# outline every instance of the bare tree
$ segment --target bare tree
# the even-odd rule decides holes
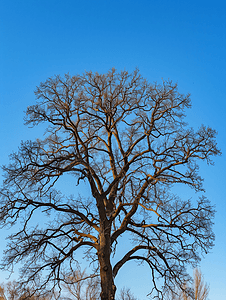
[[[194,286],[195,300],[207,300],[209,293],[209,286],[205,283],[204,282],[203,276],[201,272],[201,271],[196,268],[194,272]]]
[[[167,298],[169,300],[207,300],[209,293],[209,286],[206,282],[205,284],[203,276],[199,269],[195,268],[194,272],[193,281],[193,285],[189,287],[189,284],[185,282],[182,290],[181,291],[180,287],[176,289],[176,294],[171,291],[168,293]]]
[[[6,283],[1,284],[0,289],[0,299],[5,300],[27,300],[25,299],[34,300],[47,300],[56,299],[51,291],[43,291],[42,295],[37,294],[35,290],[33,288],[33,290],[28,286],[25,288],[20,289],[22,288],[18,282],[14,281],[9,281]]]
[[[70,300],[72,295],[72,299],[81,300],[98,300],[100,295],[101,290],[100,279],[98,275],[96,274],[91,275],[87,275],[85,271],[81,271],[81,268],[78,266],[77,270],[71,275],[66,278],[65,279],[65,283],[63,284],[64,290],[68,296],[68,297],[65,298]],[[132,293],[129,288],[128,288],[123,287],[120,291],[117,300],[137,300]]]
[[[70,276],[66,276],[65,281],[63,285],[64,289],[67,293],[69,298],[70,300],[72,295],[72,299],[81,300],[98,300],[99,298],[101,289],[100,288],[100,283],[99,276],[94,274],[92,275],[88,275],[78,267]]]
[[[138,299],[134,296],[129,288],[127,288],[123,287],[125,288],[121,289],[119,298],[117,299],[120,300],[136,300]]]
[[[41,140],[22,142],[18,152],[11,155],[11,164],[3,167],[5,178],[1,192],[1,202],[0,217],[2,226],[11,225],[22,219],[22,226],[15,234],[10,235],[2,266],[6,268],[18,262],[22,262],[21,279],[24,283],[34,281],[34,285],[41,288],[48,284],[55,286],[64,280],[63,271],[67,268],[69,276],[77,265],[76,256],[77,250],[84,249],[86,258],[91,260],[99,272],[101,280],[101,299],[115,299],[115,288],[114,279],[123,265],[131,260],[147,263],[151,271],[153,289],[160,298],[162,285],[173,286],[189,279],[185,269],[187,264],[195,265],[199,260],[200,251],[207,252],[213,246],[212,220],[214,211],[208,200],[202,194],[197,201],[182,199],[171,193],[171,187],[177,184],[184,184],[202,193],[202,179],[198,173],[198,159],[211,163],[211,157],[220,154],[215,141],[215,130],[201,125],[197,132],[187,126],[184,120],[184,109],[190,107],[189,95],[180,94],[177,89],[177,85],[169,81],[159,84],[149,84],[136,70],[131,74],[125,71],[118,73],[113,69],[106,74],[90,73],[74,76],[67,75],[63,78],[56,76],[40,84],[36,91],[37,103],[27,108],[25,121],[27,125],[47,124],[45,138]],[[65,178],[64,174],[74,175],[74,186],[83,181],[90,196],[84,193],[77,197],[62,194],[57,188],[58,181]],[[131,248],[114,266],[111,262],[111,257],[117,250],[117,245],[126,233],[130,233],[133,240]],[[51,217],[48,225],[35,226],[33,222],[37,221],[38,212]],[[42,272],[48,276],[41,277]]]

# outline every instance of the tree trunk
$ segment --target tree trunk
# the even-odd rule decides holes
[[[103,226],[101,231],[99,235],[99,239],[100,247],[98,252],[98,256],[100,267],[101,289],[101,300],[114,300],[115,296],[116,288],[114,284],[112,268],[110,261],[111,244],[110,243],[110,227],[109,225],[107,226]]]

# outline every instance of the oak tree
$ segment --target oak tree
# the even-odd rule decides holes
[[[151,84],[141,76],[137,70],[130,74],[124,71],[118,73],[113,69],[105,74],[88,72],[81,75],[60,77],[55,76],[40,84],[36,89],[37,103],[27,108],[25,120],[27,125],[34,126],[43,123],[46,128],[44,139],[22,142],[18,152],[11,155],[11,163],[3,168],[5,177],[1,192],[0,218],[2,226],[17,224],[22,221],[19,229],[10,236],[2,266],[7,269],[10,264],[22,263],[21,279],[25,284],[34,282],[34,286],[56,285],[65,280],[65,270],[72,274],[77,263],[77,251],[84,249],[85,257],[94,263],[101,280],[101,299],[115,299],[115,278],[125,263],[132,260],[147,263],[150,268],[153,289],[160,298],[162,286],[174,287],[175,283],[181,285],[187,278],[186,265],[194,265],[199,261],[201,252],[207,252],[213,245],[212,219],[214,210],[207,199],[202,195],[203,187],[198,171],[198,161],[212,162],[211,158],[221,153],[217,148],[215,138],[216,133],[212,128],[201,126],[196,132],[184,122],[185,109],[190,107],[190,97],[179,93],[176,85],[169,81]],[[72,196],[60,192],[58,183],[65,174],[71,175],[70,187],[85,186],[86,193]],[[182,200],[171,192],[176,184],[186,185],[201,193],[197,201],[187,199],[186,194]],[[128,232],[131,236],[131,248],[113,265],[111,258],[117,250],[117,246],[127,237]],[[46,224],[38,224],[44,213],[51,220]]]

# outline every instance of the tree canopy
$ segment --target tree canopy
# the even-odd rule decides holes
[[[70,274],[76,266],[76,251],[83,248],[85,256],[92,261],[101,279],[101,299],[115,299],[115,288],[114,279],[125,263],[132,260],[147,263],[152,275],[152,287],[157,296],[161,297],[161,286],[173,289],[175,283],[182,286],[184,281],[189,279],[186,270],[187,264],[196,265],[202,252],[206,253],[213,245],[212,219],[214,214],[214,209],[203,195],[202,179],[198,172],[198,161],[202,160],[212,164],[212,156],[220,154],[215,141],[216,131],[203,125],[196,131],[189,127],[184,120],[186,108],[190,108],[190,96],[178,93],[177,85],[169,81],[151,84],[141,76],[137,70],[130,74],[126,70],[118,73],[113,69],[105,74],[88,72],[81,75],[54,76],[39,85],[35,91],[37,103],[27,108],[25,120],[27,125],[35,126],[41,123],[46,124],[45,138],[22,142],[18,152],[11,155],[11,163],[3,168],[5,175],[3,186],[0,193],[1,199],[0,218],[2,226],[14,224],[22,220],[20,229],[9,237],[9,242],[2,265],[3,269],[22,261],[21,281],[33,283],[41,288],[46,284],[56,285],[66,280],[65,269]],[[84,181],[90,196],[65,195],[58,190],[56,184],[64,174],[72,175],[74,187]],[[113,266],[111,258],[126,232],[131,234],[132,241],[130,249]],[[186,185],[201,193],[196,201],[187,198],[181,199],[170,190],[176,184]],[[48,224],[32,225],[37,219],[33,218],[37,211],[48,216],[50,220]],[[38,275],[44,272],[44,278]]]

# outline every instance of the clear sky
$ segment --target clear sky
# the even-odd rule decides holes
[[[142,75],[150,81],[160,81],[168,78],[178,83],[179,91],[183,93],[190,92],[193,106],[188,112],[188,122],[196,128],[201,124],[209,125],[218,131],[218,144],[224,154],[215,160],[215,166],[208,167],[201,165],[201,173],[205,180],[206,195],[216,206],[216,214],[214,230],[216,235],[215,248],[201,261],[201,268],[206,280],[210,285],[210,300],[226,300],[226,186],[225,182],[226,158],[226,134],[225,130],[226,112],[226,1],[174,0],[88,0],[1,0],[0,5],[0,145],[0,164],[7,164],[9,153],[17,149],[20,141],[39,137],[39,131],[29,130],[23,124],[23,113],[27,106],[34,103],[34,89],[39,83],[56,74],[74,74],[91,71],[105,72],[114,67],[118,70],[126,70],[131,71],[138,67]],[[149,277],[146,267],[141,272],[131,264],[119,273],[116,283],[123,285],[129,285],[134,293],[141,299],[145,299]],[[2,273],[0,281],[4,281],[6,277]],[[5,232],[0,232],[1,236],[5,237]]]

